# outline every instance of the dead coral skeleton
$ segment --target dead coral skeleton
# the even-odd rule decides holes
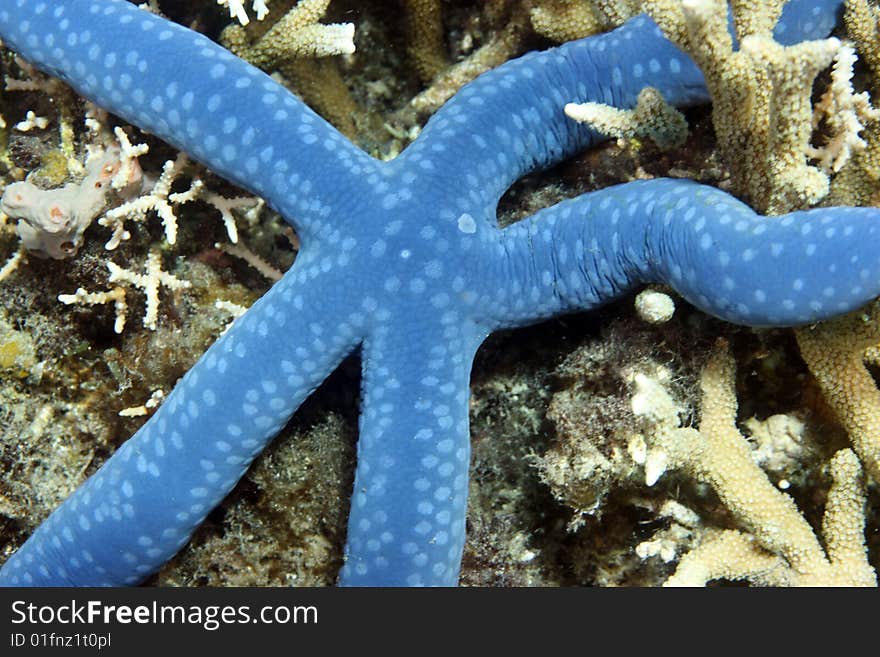
[[[744,528],[710,532],[698,546],[683,556],[674,575],[665,584],[669,586],[700,586],[714,579],[744,580],[761,585],[807,586],[811,585],[876,586],[876,575],[868,562],[864,537],[866,498],[861,466],[855,454],[849,449],[838,450],[828,465],[832,481],[822,523],[822,544],[791,498],[774,486],[752,457],[750,446],[735,426],[737,404],[734,387],[734,362],[722,340],[716,347],[702,373],[701,382],[703,397],[699,430],[680,426],[679,407],[658,381],[641,374],[634,376],[636,391],[631,408],[642,423],[642,435],[647,446],[647,454],[646,481],[650,485],[669,468],[681,468],[701,482],[708,483]]]
[[[826,200],[830,205],[880,205],[880,119],[875,112],[866,121],[863,139],[865,146],[854,150],[851,163],[841,169],[832,181],[830,194]],[[845,0],[844,20],[848,34],[854,41],[859,57],[869,71],[869,92],[875,99],[880,89],[877,83],[880,75],[880,7],[865,0]]]
[[[158,324],[159,290],[161,285],[173,291],[191,288],[191,283],[176,277],[162,269],[160,252],[154,248],[147,257],[144,275],[121,267],[109,260],[107,264],[110,273],[109,282],[140,288],[146,296],[145,314],[143,320],[144,326],[151,330],[156,330]],[[67,305],[74,304],[92,305],[114,303],[116,315],[114,329],[115,333],[121,333],[125,326],[127,310],[125,291],[123,287],[117,286],[110,290],[103,292],[91,292],[79,287],[74,294],[60,294],[58,300]]]
[[[227,6],[231,17],[236,19],[243,25],[249,25],[250,19],[242,0],[217,0],[217,4],[223,6]],[[252,9],[255,13],[257,20],[260,21],[268,14],[269,10],[265,0],[253,0]]]
[[[161,174],[149,192],[114,208],[108,211],[98,221],[99,225],[112,229],[111,239],[105,244],[105,249],[114,250],[122,241],[130,239],[131,234],[125,227],[126,220],[144,221],[149,213],[154,211],[162,221],[166,241],[172,245],[176,243],[178,227],[174,206],[190,201],[194,198],[201,183],[196,180],[187,192],[172,195],[171,188],[175,180],[182,172],[187,163],[186,155],[180,154],[174,161],[166,161]]]

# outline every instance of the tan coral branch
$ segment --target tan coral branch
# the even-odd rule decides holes
[[[440,0],[404,0],[407,38],[407,52],[415,68],[423,82],[430,82],[448,66],[443,29],[442,6]]]
[[[861,469],[855,456],[848,449],[836,454],[830,465],[833,480],[823,523],[823,536],[829,550],[825,553],[814,531],[788,495],[777,489],[752,457],[749,445],[735,425],[737,406],[734,385],[735,366],[724,341],[720,341],[701,374],[702,414],[699,431],[678,426],[677,406],[659,384],[644,377],[635,379],[639,391],[633,399],[633,411],[643,420],[649,452],[662,452],[670,467],[682,468],[699,480],[710,484],[720,499],[750,533],[727,532],[708,540],[681,560],[682,571],[674,576],[669,583],[698,584],[712,578],[745,579],[759,584],[816,585],[876,585],[876,576],[867,560],[864,537],[865,499]]]
[[[875,481],[880,481],[880,391],[863,361],[866,351],[880,342],[880,303],[875,302],[866,308],[815,326],[797,329],[796,334],[801,353],[829,404],[848,433],[854,448],[866,469]]]

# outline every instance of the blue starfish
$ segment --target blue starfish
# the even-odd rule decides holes
[[[604,304],[643,282],[665,281],[696,307],[731,322],[753,325],[792,325],[812,322],[856,308],[880,293],[880,262],[876,254],[877,209],[827,208],[767,220],[721,191],[689,182],[659,179],[616,186],[561,203],[503,230],[495,224],[496,205],[504,190],[525,172],[551,164],[599,140],[593,132],[566,119],[561,109],[567,101],[597,101],[630,107],[648,81],[676,104],[704,103],[708,96],[699,70],[643,16],[613,32],[510,62],[464,88],[429,122],[419,139],[394,161],[379,163],[360,151],[272,79],[201,36],[119,0],[1,0],[0,35],[10,46],[93,101],[191,154],[223,176],[265,198],[299,233],[303,249],[290,271],[202,356],[152,418],[46,520],[0,570],[0,583],[10,585],[119,585],[140,582],[178,551],[305,399],[345,356],[360,346],[364,372],[358,460],[341,584],[453,585],[457,580],[464,541],[469,451],[468,407],[470,367],[476,350],[490,332]],[[796,0],[787,6],[778,35],[789,43],[828,32],[840,2]]]

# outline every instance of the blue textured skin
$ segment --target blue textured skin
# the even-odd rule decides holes
[[[690,104],[707,100],[700,71],[643,17],[616,31],[509,62],[462,89],[429,123],[418,140],[392,163],[373,161],[267,76],[201,36],[118,0],[0,0],[0,35],[11,47],[101,105],[196,157],[224,177],[266,198],[300,233],[303,248],[292,269],[208,350],[149,421],[55,512],[0,570],[0,585],[114,585],[138,583],[176,553],[303,401],[350,351],[362,348],[364,385],[357,467],[342,583],[352,585],[455,585],[464,542],[469,448],[468,416],[469,376],[473,355],[489,332],[603,304],[650,280],[668,283],[698,308],[731,322],[753,325],[793,325],[811,322],[856,308],[880,293],[877,210],[831,208],[765,219],[721,191],[684,181],[656,180],[616,186],[561,203],[502,231],[495,224],[496,203],[507,187],[523,173],[559,160],[599,140],[590,130],[566,119],[561,108],[568,101],[597,101],[630,107],[644,84],[655,84],[675,104]],[[786,8],[779,37],[790,43],[828,33],[841,2],[796,0]]]

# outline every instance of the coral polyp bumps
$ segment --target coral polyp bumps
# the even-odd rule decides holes
[[[214,313],[197,331],[207,343],[223,327],[213,305],[239,315],[248,296],[224,282],[221,296],[208,266],[235,252],[275,279],[272,269],[244,245],[216,249],[178,216],[203,200],[220,210],[227,239],[236,242],[240,231],[270,257],[289,244],[302,247],[294,265],[263,299],[233,325],[160,406],[182,367],[172,361],[153,379],[111,353],[111,376],[141,390],[127,405],[155,415],[3,566],[7,583],[132,583],[145,577],[180,548],[300,403],[344,355],[360,344],[365,377],[358,460],[342,583],[450,584],[457,581],[461,557],[505,578],[553,581],[556,550],[540,543],[535,525],[546,512],[498,514],[491,499],[526,500],[485,474],[495,455],[482,446],[492,412],[478,396],[473,403],[478,490],[471,500],[472,547],[463,548],[468,459],[468,375],[473,354],[490,331],[603,304],[642,282],[663,282],[703,311],[740,324],[807,324],[857,307],[877,294],[874,210],[825,208],[769,220],[719,190],[672,180],[646,180],[577,197],[501,230],[495,204],[514,179],[612,135],[626,141],[633,173],[647,179],[676,169],[650,172],[640,139],[654,139],[691,172],[711,180],[713,173],[688,162],[682,116],[667,105],[694,105],[711,97],[723,182],[759,210],[782,215],[826,199],[871,198],[874,111],[866,94],[851,87],[855,51],[869,51],[875,11],[866,3],[848,2],[846,18],[857,47],[826,37],[840,2],[731,3],[737,42],[730,38],[724,2],[688,0],[645,4],[666,37],[644,16],[608,34],[512,62],[461,90],[398,158],[379,162],[356,149],[279,85],[208,41],[121,2],[37,3],[0,15],[0,32],[9,45],[110,110],[188,152],[218,173],[263,197],[297,232],[297,239],[262,229],[255,213],[233,217],[234,199],[205,190],[204,173],[171,156],[160,175],[141,177],[144,150],[92,110],[88,132],[110,162],[83,158],[69,116],[59,115],[58,149],[76,180],[55,188],[11,186],[5,207],[20,219],[23,248],[84,262],[74,293],[61,289],[65,303],[115,306],[118,331],[124,323],[123,288],[96,289],[85,277],[103,269],[86,231],[93,221],[110,230],[107,249],[140,250],[146,273],[112,264],[108,280],[145,291],[147,340],[127,332],[118,346],[154,360],[177,323]],[[877,474],[874,386],[860,359],[874,327],[870,313],[797,334],[805,356],[851,437],[853,449],[831,457],[804,436],[765,441],[770,451],[793,442],[777,485],[812,490],[826,459],[832,476],[822,547],[794,505],[766,479],[762,505],[740,504],[738,471],[764,482],[733,422],[730,366],[716,352],[702,374],[725,394],[705,394],[700,432],[681,428],[673,397],[660,387],[645,405],[652,350],[633,349],[628,367],[615,365],[607,403],[625,410],[631,425],[587,424],[586,451],[570,462],[513,450],[508,476],[539,492],[538,472],[574,510],[580,547],[566,557],[585,565],[581,581],[628,581],[639,558],[671,563],[690,549],[670,583],[741,577],[760,583],[872,583],[873,573],[864,558],[862,470]],[[412,104],[421,113],[493,61],[517,54],[533,32],[567,38],[610,27],[633,16],[629,3],[548,2],[492,3],[472,12],[493,28],[468,28],[486,43],[462,63],[448,64],[439,3],[407,4],[411,62],[428,87]],[[258,530],[288,541],[284,559],[322,563],[314,572],[253,550],[229,558],[229,545],[209,530],[183,558],[194,577],[222,582],[221,560],[246,564],[258,582],[328,580],[339,560],[340,513],[301,494],[289,502],[306,505],[301,523],[280,520],[270,508],[279,495],[260,464],[247,476],[262,502],[229,506],[230,538]],[[279,70],[309,98],[309,76],[333,80],[329,116],[344,132],[390,159],[415,134],[412,112],[398,112],[387,129],[342,108],[358,108],[339,70],[307,59],[329,51],[301,46],[332,33],[317,24],[327,2],[255,5],[256,17],[301,27],[294,42],[273,37],[290,29],[231,26],[222,37],[233,51],[263,67]],[[590,527],[640,505],[663,527],[645,541],[622,536],[619,552],[590,551]],[[700,513],[701,493],[675,505],[637,481],[661,485],[675,468],[711,484],[731,512],[726,522]],[[23,419],[35,441],[94,405],[45,395],[42,411]],[[122,55],[103,35],[122,29],[134,44],[164,43],[198,72],[190,76],[144,54]],[[644,331],[643,341],[692,330],[669,316],[669,290],[645,297],[639,312],[662,324]],[[741,461],[681,460],[678,441],[715,441]],[[785,351],[784,334],[741,334],[737,354]],[[19,532],[27,487],[10,487],[3,512]],[[13,124],[19,135],[52,128],[39,110]],[[815,77],[832,63],[831,83],[815,107],[810,98]],[[22,249],[4,269],[9,287],[25,274]],[[693,313],[702,345],[721,328]],[[793,529],[777,541],[766,540],[766,522],[784,522]],[[862,321],[864,340],[847,340],[848,323]],[[17,152],[8,175],[22,175],[28,163]],[[176,293],[160,320],[160,288]],[[696,357],[679,374],[694,379],[703,366]],[[38,391],[45,375],[16,377]],[[88,212],[64,212],[62,202],[88,205]],[[574,500],[564,493],[579,486],[594,493]],[[27,462],[14,466],[26,481],[34,475]],[[160,506],[168,491],[187,504]],[[477,567],[463,575],[472,582],[488,576]],[[498,375],[498,387],[514,392],[509,375]],[[70,483],[94,469],[89,457]],[[64,378],[62,368],[49,362],[50,378]],[[511,426],[500,426],[501,440],[513,441]],[[706,420],[720,398],[727,409]],[[104,444],[125,437],[111,428]],[[533,208],[546,190],[521,203]],[[267,457],[289,472],[289,460]],[[242,24],[241,4],[228,3]]]

